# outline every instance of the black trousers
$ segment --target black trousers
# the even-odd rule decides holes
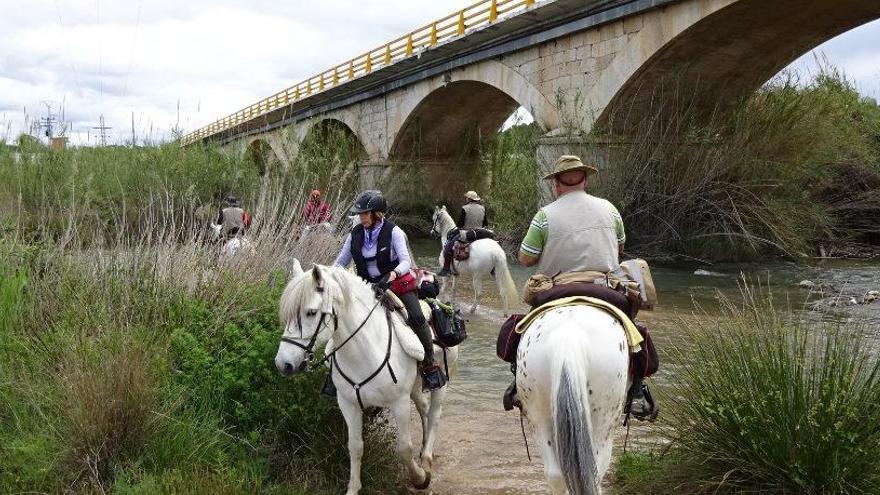
[[[419,303],[418,295],[417,291],[411,291],[402,295],[398,295],[409,313],[409,319],[408,323],[415,332],[423,346],[425,351],[425,358],[423,363],[428,364],[433,363],[433,336],[431,330],[426,321]]]

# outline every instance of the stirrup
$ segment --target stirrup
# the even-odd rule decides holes
[[[422,387],[423,391],[433,391],[442,388],[446,383],[446,378],[441,368],[435,364],[430,364],[432,365],[425,366],[421,369],[422,383]]]
[[[637,412],[632,410],[632,405],[638,399],[632,398],[627,406],[627,410],[632,416],[641,421],[654,422],[659,415],[660,407],[656,403],[651,394],[649,387],[643,384],[642,388],[643,394],[642,398],[648,407],[648,411],[641,411]]]

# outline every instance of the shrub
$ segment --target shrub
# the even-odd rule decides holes
[[[875,345],[862,326],[852,323],[806,324],[777,309],[747,288],[741,305],[725,300],[723,316],[715,324],[706,325],[706,314],[693,321],[682,322],[681,343],[671,346],[669,361],[677,363],[666,398],[672,443],[653,484],[680,493],[874,493],[880,478],[880,469],[871,455],[880,447],[880,423],[872,419],[880,412],[880,368]]]

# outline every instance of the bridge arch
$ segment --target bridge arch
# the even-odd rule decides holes
[[[281,150],[280,145],[273,136],[256,136],[248,140],[244,150],[245,158],[251,162],[256,169],[259,175],[263,176],[274,170],[285,166],[284,154]]]
[[[712,0],[678,4],[646,14],[643,29],[628,41],[626,50],[618,55],[590,92],[586,103],[595,110],[596,124],[618,131],[628,129],[658,112],[663,113],[662,104],[684,94],[699,117],[707,118],[712,112],[728,109],[752,93],[781,70],[799,57],[834,37],[859,26],[880,18],[880,3],[861,0],[837,0],[833,2],[814,0],[779,0],[769,3],[764,0]],[[594,122],[586,122],[586,128],[590,128]]]
[[[417,85],[414,92],[403,100],[403,104],[395,110],[396,120],[389,130],[394,129],[387,155],[391,160],[418,158],[445,160],[456,158],[473,158],[480,137],[493,136],[512,113],[521,106],[530,112],[538,126],[545,131],[556,128],[560,123],[556,106],[521,74],[499,61],[491,60],[448,73],[428,84]]]

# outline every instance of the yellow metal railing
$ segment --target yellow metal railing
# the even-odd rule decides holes
[[[469,29],[479,28],[496,22],[500,17],[529,9],[537,0],[480,0],[479,2],[404,35],[383,45],[296,84],[184,136],[180,139],[184,145],[198,141],[273,111],[345,83],[415,55],[419,52],[466,34]]]

